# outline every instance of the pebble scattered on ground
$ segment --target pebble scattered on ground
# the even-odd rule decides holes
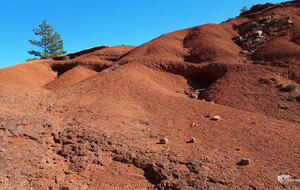
[[[242,158],[238,164],[239,165],[243,165],[243,166],[251,164],[250,163],[250,159],[246,158]]]
[[[190,98],[198,99],[198,95],[196,94],[192,94],[191,93]]]
[[[189,142],[191,143],[195,143],[196,140],[195,137],[192,137]]]
[[[165,137],[161,139],[160,138],[160,143],[163,144],[167,144],[169,140]]]
[[[211,119],[216,121],[221,119],[220,116],[217,115],[213,117],[213,118]]]

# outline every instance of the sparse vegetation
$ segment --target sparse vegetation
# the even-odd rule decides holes
[[[250,27],[253,28],[258,26],[260,24],[258,22],[254,21],[253,20],[250,24]]]
[[[274,77],[270,76],[266,76],[259,79],[259,81],[260,83],[267,84],[277,83],[277,79]]]
[[[283,89],[286,89],[287,84],[283,83],[278,84],[277,86],[280,90],[281,91],[286,91]]]
[[[259,83],[270,85],[274,84],[278,84],[277,85],[276,87],[282,92],[289,92],[293,99],[294,99],[298,102],[300,102],[300,88],[299,90],[300,85],[296,83],[288,83],[284,82],[276,77],[272,76],[264,76],[259,79]]]
[[[280,19],[276,17],[273,17],[272,19],[271,17],[270,26],[276,26],[280,21]]]
[[[38,60],[37,59],[39,58],[30,58],[26,59],[26,61]]]
[[[299,92],[296,88],[295,90],[292,90],[291,92],[292,98],[293,96],[296,100],[296,101],[300,103],[300,90]]]
[[[281,15],[282,16],[286,17],[288,19],[292,18],[291,17],[291,16],[288,12],[284,11],[286,12],[282,12]]]
[[[230,17],[232,18],[228,18],[226,22],[233,20],[235,18]]]
[[[249,11],[247,10],[249,9],[245,6],[243,6],[240,11],[243,12]]]
[[[298,84],[294,83],[290,84],[281,83],[276,86],[280,89],[280,91],[286,92],[290,92],[294,90],[298,87]]]
[[[261,44],[262,43],[262,39],[261,38],[257,38],[253,40],[253,44]]]
[[[63,60],[69,60],[71,58],[67,55],[64,55],[63,58]]]
[[[288,84],[284,83],[281,83],[276,86],[278,87],[280,91],[285,92],[289,92],[293,98],[296,98],[294,99],[298,102],[300,102],[300,92],[297,88],[299,87],[299,85],[295,83]]]
[[[269,21],[267,20],[270,20],[270,17],[268,16],[260,18],[259,17],[259,22],[263,22],[262,23]]]
[[[242,35],[234,38],[233,39],[236,44],[242,47],[242,49],[248,51],[245,55],[250,55],[261,45],[267,42],[276,37],[278,33],[282,32],[286,32],[289,28],[291,28],[292,21],[285,18],[280,18],[272,15],[270,16],[264,16],[257,19],[254,19],[238,26],[236,24],[233,28],[238,29],[241,34]]]

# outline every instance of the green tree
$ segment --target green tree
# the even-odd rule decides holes
[[[60,34],[56,32],[54,32],[54,28],[48,24],[47,25],[47,20],[43,20],[42,22],[43,23],[39,25],[39,28],[34,28],[33,31],[36,35],[40,35],[42,38],[39,40],[29,40],[30,43],[37,46],[42,50],[40,51],[36,51],[34,50],[28,51],[28,53],[41,58],[51,58],[55,57],[60,56],[66,53],[63,49],[64,42],[63,41]]]

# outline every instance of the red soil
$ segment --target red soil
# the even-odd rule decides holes
[[[48,61],[46,60],[35,60],[37,61],[33,61],[26,63],[24,63],[5,68],[0,70],[0,90],[15,89],[25,89],[40,88],[46,84],[47,83],[53,80],[56,75],[54,72],[52,72],[46,64],[40,64],[43,63],[48,63]]]
[[[98,47],[76,53],[70,55],[70,60],[39,60],[24,63],[0,70],[0,188],[23,189],[169,189],[299,189],[300,183],[296,181],[280,183],[276,177],[280,175],[290,175],[295,179],[300,179],[300,130],[300,105],[295,96],[296,91],[290,92],[281,91],[277,86],[281,83],[287,84],[300,82],[299,41],[300,26],[299,3],[297,1],[275,5],[256,6],[239,17],[218,25],[212,24],[195,27],[166,34],[138,47],[128,46],[106,47]],[[252,32],[251,23],[267,16],[282,18],[279,22],[285,22],[285,18],[280,14],[284,11],[290,13],[293,24],[270,26],[278,30],[274,35],[262,37],[263,43],[255,46],[239,43],[236,39]],[[237,164],[243,158],[250,158],[250,164],[245,166]],[[216,122],[206,117],[209,113],[212,117],[217,115],[222,118]],[[170,141],[166,144],[159,144],[159,139],[165,137]],[[187,143],[193,137],[197,139],[195,143]]]
[[[90,77],[96,74],[98,72],[89,69],[79,65],[67,71],[57,78],[58,79],[53,80],[49,83],[44,86],[46,88],[55,91],[59,90],[63,90],[77,84]]]

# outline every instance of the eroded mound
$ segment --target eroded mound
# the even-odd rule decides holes
[[[47,65],[49,61],[47,60],[42,60],[44,61],[36,60],[38,61],[33,61],[29,63],[24,63],[17,65],[5,68],[0,70],[0,89],[3,90],[10,90],[8,89],[17,90],[15,89],[24,90],[29,89],[33,90],[37,90],[55,78],[56,74],[55,72],[51,71],[51,70]]]
[[[231,59],[235,58],[240,51],[240,48],[235,45],[231,39],[233,36],[228,33],[221,25],[212,24],[208,24],[198,27],[196,27],[190,31],[188,35],[184,38],[183,43],[185,48],[189,49],[189,54],[185,56],[185,61],[190,62],[196,63],[200,63],[206,61],[216,60],[222,58],[222,59],[231,58]]]
[[[79,65],[71,69],[68,69],[67,72],[63,72],[63,74],[62,75],[58,75],[58,78],[45,85],[45,88],[56,91],[59,90],[63,90],[76,84],[81,82],[86,79],[97,74],[97,72],[89,69]]]

